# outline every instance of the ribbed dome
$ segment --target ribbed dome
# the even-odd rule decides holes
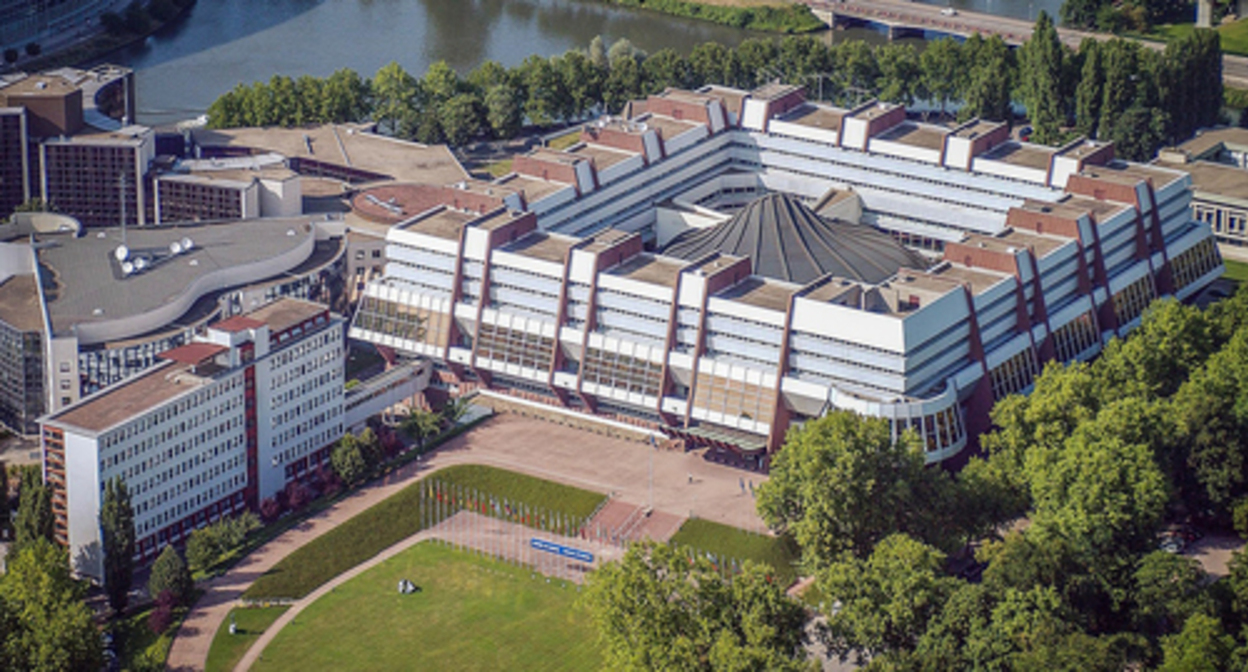
[[[823,219],[799,201],[783,194],[769,194],[749,203],[731,219],[709,229],[695,229],[684,232],[672,240],[663,250],[663,254],[693,261],[714,252],[751,257],[754,274],[805,285],[827,273],[876,285],[892,276],[902,267],[921,269],[928,267],[928,261],[918,253],[907,249],[887,235],[868,226]]]

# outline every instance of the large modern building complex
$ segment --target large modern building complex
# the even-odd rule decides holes
[[[1081,140],[1056,149],[1013,142],[1005,125],[975,120],[953,128],[911,122],[901,107],[874,102],[847,110],[807,102],[800,88],[771,85],[752,92],[709,87],[698,92],[672,91],[630,104],[625,117],[593,122],[566,151],[543,149],[515,158],[515,173],[493,184],[525,195],[523,208],[477,202],[433,207],[394,224],[387,236],[385,277],[368,285],[350,335],[430,358],[450,385],[500,388],[550,403],[652,425],[689,441],[726,447],[761,467],[793,425],[838,407],[889,420],[894,432],[917,431],[933,462],[957,457],[987,424],[992,402],[1012,393],[1028,391],[1043,362],[1092,358],[1106,341],[1135,327],[1149,301],[1161,296],[1190,297],[1223,271],[1209,226],[1191,220],[1189,178],[1184,172],[1115,161],[1112,145]]]
[[[1182,170],[1191,175],[1193,188],[1192,207],[1195,219],[1211,226],[1223,252],[1229,257],[1248,259],[1248,163],[1248,129],[1234,128],[1216,128],[1201,131],[1192,139],[1177,147],[1160,151],[1158,163]]]

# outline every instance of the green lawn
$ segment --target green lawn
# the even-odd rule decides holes
[[[499,178],[512,173],[513,159],[508,158],[492,162],[484,166],[484,170],[491,178]]]
[[[422,509],[420,483],[416,483],[368,509],[292,553],[255,581],[243,596],[249,599],[282,598],[300,598],[330,579],[375,555],[386,548],[422,530],[426,512]],[[458,465],[439,471],[436,477],[443,482],[455,484],[531,506],[576,517],[586,517],[605,499],[604,495],[549,482],[491,467],[475,465]]]
[[[1242,19],[1232,23],[1220,26],[1216,29],[1219,33],[1222,48],[1225,53],[1244,55],[1248,55],[1248,19]],[[1144,37],[1168,41],[1190,35],[1195,29],[1193,23],[1184,23],[1182,24],[1166,24],[1154,26],[1152,34]]]
[[[550,149],[559,150],[564,150],[580,142],[580,134],[579,129],[566,133],[550,140],[547,145]]]
[[[765,563],[775,568],[777,576],[787,585],[796,580],[797,572],[795,565],[799,554],[796,545],[788,538],[767,536],[749,532],[729,526],[700,519],[688,519],[669,542],[678,546],[686,546],[718,556]]]
[[[115,639],[120,666],[122,670],[137,669],[149,669],[153,666],[163,667],[173,640],[173,636],[177,631],[188,610],[184,607],[175,608],[173,621],[166,631],[158,635],[152,632],[148,625],[148,619],[153,610],[153,606],[111,622],[108,627]]]
[[[259,671],[374,670],[481,671],[532,670],[598,670],[603,666],[594,628],[575,604],[578,593],[571,586],[532,578],[530,570],[432,544],[419,544],[354,578],[312,604],[276,636],[253,669]],[[398,595],[395,585],[405,577],[421,588],[413,595]]]
[[[1226,271],[1223,277],[1236,282],[1243,282],[1248,281],[1248,263],[1234,261],[1227,259],[1223,259]]]
[[[231,635],[229,631],[229,619],[222,623],[213,640],[207,659],[205,672],[230,672],[254,642],[263,634],[265,630],[287,610],[288,606],[274,606],[272,607],[244,608],[233,609],[230,613],[236,618],[237,634]]]

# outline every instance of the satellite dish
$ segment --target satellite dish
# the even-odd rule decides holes
[[[114,250],[114,255],[117,261],[125,261],[129,256],[130,252],[128,248],[124,245],[120,245]]]
[[[137,257],[134,262],[134,267],[136,271],[142,271],[146,269],[148,265],[147,259],[142,257]]]
[[[170,244],[169,249],[171,254],[175,256],[180,254],[184,251],[181,244],[179,241],[175,241]]]
[[[134,264],[128,261],[126,261],[121,264],[121,269],[124,276],[129,276],[134,272],[135,268]]]
[[[188,237],[184,237],[181,241],[181,246],[184,252],[188,252],[193,249],[194,245],[193,241]]]

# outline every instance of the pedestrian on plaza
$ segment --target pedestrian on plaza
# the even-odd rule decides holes
[[[739,477],[739,484],[742,496],[743,494],[743,497],[746,491],[745,481],[744,481],[743,477]]]
[[[689,472],[688,475],[688,484],[692,484],[693,480],[693,477],[691,472]]]
[[[749,482],[749,486],[750,496],[753,498],[755,495],[752,479]]]

